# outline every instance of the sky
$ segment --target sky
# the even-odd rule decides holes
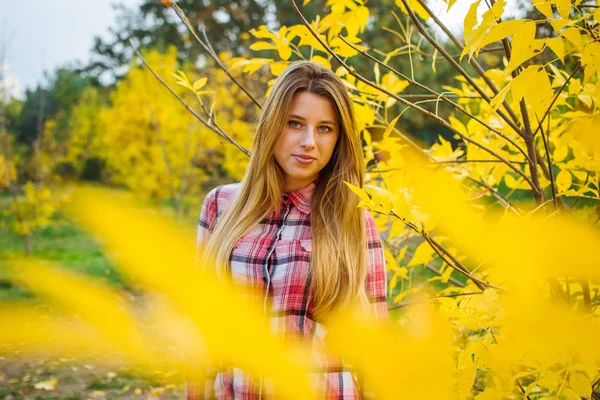
[[[52,70],[59,66],[79,60],[83,62],[87,61],[93,44],[93,37],[98,35],[108,37],[108,27],[115,22],[115,13],[111,6],[116,1],[108,0],[0,0],[0,40],[7,41],[6,62],[9,73],[12,77],[12,83],[17,86],[16,91],[23,93],[26,88],[32,88],[42,80],[44,70]],[[119,0],[118,2],[130,6],[136,6],[140,0]]]
[[[26,88],[32,88],[42,80],[44,70],[52,71],[57,67],[77,61],[86,62],[89,58],[94,36],[98,35],[108,37],[108,28],[115,23],[115,13],[111,5],[117,2],[132,7],[140,3],[140,0],[0,0],[0,39],[7,42],[6,60],[9,79],[13,94],[23,94]],[[429,0],[430,7],[456,32],[460,32],[462,27],[461,23],[472,0],[458,0],[451,10],[450,14],[445,14],[446,5],[441,0]]]

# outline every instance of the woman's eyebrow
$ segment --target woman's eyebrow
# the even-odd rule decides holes
[[[329,120],[321,120],[323,121],[319,121],[319,123],[326,124],[336,125],[337,124],[333,121]],[[289,114],[288,117],[293,118],[295,118],[300,120],[304,120],[306,119],[298,115],[294,114]]]

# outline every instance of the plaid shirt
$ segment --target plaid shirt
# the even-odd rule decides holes
[[[232,282],[243,287],[255,288],[261,297],[273,331],[286,336],[309,341],[317,354],[322,347],[326,329],[313,316],[313,293],[309,271],[312,237],[310,222],[311,196],[316,186],[314,182],[304,187],[284,194],[279,212],[274,211],[235,243],[230,259]],[[274,398],[273,389],[268,380],[254,377],[236,367],[223,367],[218,371],[209,371],[209,380],[200,385],[194,382],[186,382],[187,400],[202,398],[237,399]],[[386,300],[386,272],[382,248],[378,230],[372,216],[365,210],[366,231],[368,240],[368,270],[365,285],[367,295],[373,306],[376,318],[388,319]],[[360,399],[360,395],[350,370],[344,364],[323,358],[322,367],[315,375],[316,388],[322,399]],[[220,186],[209,192],[203,204],[198,226],[198,245],[205,243],[216,222],[239,187],[239,183]]]

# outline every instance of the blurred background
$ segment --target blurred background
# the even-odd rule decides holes
[[[193,108],[216,109],[219,125],[244,147],[250,147],[257,110],[191,36],[176,15],[159,0],[24,0],[16,1],[0,0],[0,242],[0,303],[39,301],[23,286],[14,283],[1,263],[25,255],[56,262],[71,270],[81,272],[111,286],[135,302],[141,293],[120,275],[110,255],[104,252],[98,240],[78,227],[60,208],[70,200],[70,187],[86,182],[132,196],[147,209],[176,220],[192,238],[203,197],[213,187],[241,179],[248,157],[193,117],[167,89],[144,68],[131,43],[138,47],[151,67]],[[165,369],[141,375],[126,365],[109,368],[67,355],[56,360],[16,353],[13,357],[0,356],[0,399],[41,398],[71,399],[88,398],[180,398],[183,386],[173,383],[182,371]],[[269,51],[248,50],[256,40],[250,32],[264,25],[273,31],[300,23],[289,2],[276,0],[183,0],[178,2],[193,27],[202,27],[220,60],[271,56]],[[454,70],[419,36],[416,29],[398,9],[398,0],[368,1],[370,15],[360,39],[380,58],[398,50],[391,58],[395,69],[430,88],[460,87]],[[396,106],[367,125],[373,140],[380,138],[386,126],[381,123],[403,111],[399,130],[424,148],[446,143],[450,161],[458,159],[459,139],[447,129],[419,113]],[[443,1],[430,1],[429,6],[458,38],[462,40],[463,22],[471,3],[459,0],[449,14]],[[263,99],[274,74],[273,69],[259,66],[251,73],[235,75],[259,99]],[[540,18],[540,12],[516,0],[507,3],[504,18]],[[531,193],[496,181],[498,193],[516,202],[532,200]],[[207,92],[201,97],[177,83],[178,70],[193,82],[207,77]],[[506,64],[497,48],[482,49],[479,59],[489,70]],[[325,1],[311,1],[302,11],[309,21],[331,10]],[[356,57],[351,65],[362,74],[378,77],[370,60]],[[428,20],[430,32],[455,57],[459,57],[440,29]],[[433,101],[423,102],[423,108],[447,118],[452,112]],[[584,198],[577,205],[592,214],[594,201]],[[538,38],[553,35],[547,24],[540,24]],[[425,280],[437,275],[426,269],[415,274]],[[409,85],[402,94],[416,97],[419,89]],[[411,252],[422,242],[408,241]],[[437,259],[434,271],[444,263]],[[464,287],[465,279],[455,281]],[[584,176],[572,174],[583,182]]]

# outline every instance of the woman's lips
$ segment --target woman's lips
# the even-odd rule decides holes
[[[315,158],[309,157],[305,157],[297,155],[293,155],[293,156],[296,160],[298,162],[301,164],[306,165],[310,164],[316,160]]]

